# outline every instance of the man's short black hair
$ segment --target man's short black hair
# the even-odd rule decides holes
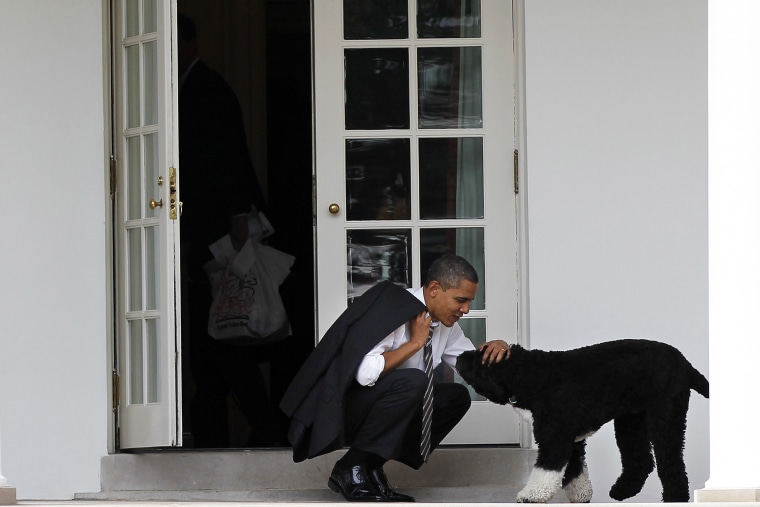
[[[459,287],[462,280],[467,280],[473,283],[479,283],[479,278],[475,269],[467,260],[460,256],[452,254],[445,254],[435,260],[428,270],[424,284],[426,286],[434,280],[439,282],[444,290]]]
[[[178,36],[182,38],[183,40],[188,42],[194,40],[197,36],[196,28],[195,23],[192,19],[183,13],[179,13],[177,17],[177,24]]]

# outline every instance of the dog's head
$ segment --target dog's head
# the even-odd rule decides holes
[[[479,394],[491,401],[500,404],[515,403],[509,399],[514,393],[513,377],[519,361],[521,349],[519,345],[512,345],[509,358],[498,363],[494,362],[490,365],[482,363],[483,352],[477,350],[467,351],[458,356],[456,363],[456,370],[465,381]]]

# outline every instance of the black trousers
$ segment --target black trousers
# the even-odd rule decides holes
[[[427,384],[427,377],[423,371],[412,368],[395,369],[381,377],[374,386],[365,387],[355,383],[348,391],[345,400],[345,429],[346,441],[350,446],[376,455],[387,460],[397,460],[415,469],[419,468],[424,462],[420,453],[420,443],[423,395]],[[434,450],[466,413],[471,403],[469,392],[463,385],[452,383],[436,383],[434,387],[431,445]]]
[[[196,267],[183,272],[183,330],[182,334],[183,360],[187,361],[183,369],[184,380],[183,391],[187,398],[183,400],[183,423],[185,431],[192,433],[195,448],[226,448],[232,446],[229,423],[228,395],[232,396],[250,428],[250,435],[246,441],[239,444],[245,447],[268,447],[279,444],[276,425],[276,409],[269,396],[264,375],[258,364],[267,360],[268,354],[266,346],[233,346],[214,339],[207,332],[209,311],[212,301],[211,285],[201,267]],[[194,385],[194,393],[190,399],[189,385]]]

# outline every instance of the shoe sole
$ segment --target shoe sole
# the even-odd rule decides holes
[[[333,491],[336,493],[340,493],[343,494],[343,492],[339,485],[331,478],[328,481],[328,487]]]
[[[346,494],[339,484],[334,480],[331,477],[328,481],[328,487],[333,491],[342,495],[346,501],[353,502],[388,502],[389,500],[382,498],[365,498],[367,499],[352,498]]]

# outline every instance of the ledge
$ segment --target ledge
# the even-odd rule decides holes
[[[703,489],[694,491],[694,503],[715,502],[760,502],[760,489]]]

